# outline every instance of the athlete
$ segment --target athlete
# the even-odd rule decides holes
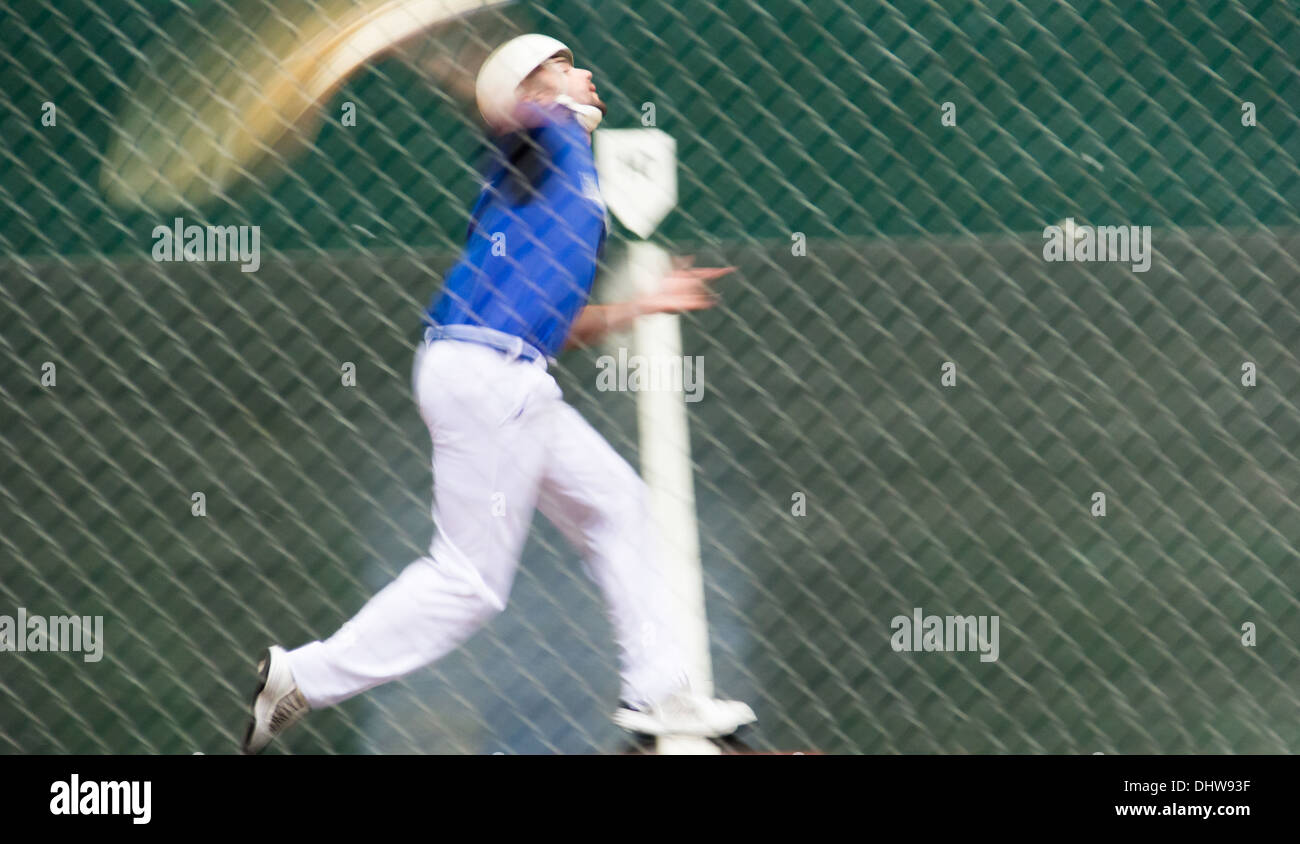
[[[658,556],[646,486],[634,470],[563,398],[547,366],[564,346],[585,345],[606,333],[626,328],[640,315],[706,309],[717,300],[707,283],[734,268],[676,268],[656,293],[613,305],[586,305],[607,234],[607,218],[594,167],[590,136],[606,111],[587,70],[574,68],[572,51],[555,39],[531,33],[506,42],[490,55],[476,78],[476,103],[495,137],[495,161],[471,215],[466,249],[425,314],[427,324],[413,367],[413,393],[433,441],[435,534],[428,555],[411,563],[333,636],[289,651],[275,645],[264,653],[243,751],[254,754],[312,709],[322,708],[427,666],[463,643],[505,606],[534,511],[539,508],[582,553],[586,570],[603,594],[619,647],[622,700],[612,719],[627,730],[648,735],[724,736],[756,718],[743,702],[713,699],[690,689],[672,621],[671,600]]]

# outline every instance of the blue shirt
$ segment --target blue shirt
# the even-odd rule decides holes
[[[501,136],[483,189],[472,211],[465,250],[426,312],[426,320],[438,325],[461,324],[485,326],[523,339],[551,357],[562,348],[576,316],[588,300],[607,233],[605,208],[599,189],[589,137],[573,113],[563,106],[532,106],[545,125]]]

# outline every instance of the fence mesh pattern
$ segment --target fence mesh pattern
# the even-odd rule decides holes
[[[679,204],[654,236],[670,251],[740,268],[720,284],[721,305],[683,318],[683,352],[705,359],[705,399],[689,406],[699,528],[716,687],[753,704],[760,720],[744,740],[754,749],[868,753],[1300,753],[1300,408],[1300,76],[1300,24],[1292,2],[725,0],[521,3],[492,7],[434,29],[359,69],[316,105],[264,168],[168,212],[113,202],[104,181],[113,149],[156,151],[160,127],[126,117],[164,106],[201,115],[214,91],[239,90],[236,65],[205,83],[201,55],[233,56],[238,35],[311,17],[312,2],[13,2],[0,9],[0,614],[104,616],[104,654],[0,652],[0,746],[5,752],[176,753],[235,751],[259,649],[326,637],[429,545],[429,437],[410,398],[410,367],[421,311],[460,248],[487,141],[462,88],[487,49],[518,31],[545,31],[567,42],[603,89],[610,127],[641,126],[647,103],[679,148]],[[598,595],[560,535],[538,518],[506,613],[434,667],[313,715],[272,752],[616,753],[628,743],[608,717],[618,695],[614,646]],[[189,223],[261,227],[261,267],[153,261],[151,230],[177,216]],[[1043,228],[1069,217],[1081,224],[1152,226],[1151,266],[1044,261]],[[567,353],[555,371],[568,399],[635,465],[635,396],[596,391],[595,350]],[[892,618],[924,614],[997,616],[1000,654],[894,651]],[[604,262],[614,268],[629,234],[614,230]]]

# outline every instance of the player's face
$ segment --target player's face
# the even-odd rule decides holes
[[[593,75],[589,70],[574,68],[567,58],[557,57],[548,61],[548,67],[556,74],[559,81],[560,92],[566,94],[579,104],[596,106],[604,113],[607,107],[600,98],[593,81]]]

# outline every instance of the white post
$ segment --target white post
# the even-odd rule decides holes
[[[693,690],[712,696],[713,684],[693,485],[688,419],[684,391],[680,389],[639,390],[636,397],[642,476],[648,486],[667,588],[673,603],[673,624],[686,661],[685,668]],[[596,163],[607,207],[633,232],[646,239],[676,203],[676,160],[674,139],[657,129],[601,130],[595,134]],[[680,320],[675,314],[641,316],[634,325],[629,356],[639,355],[654,367],[682,359]],[[630,243],[626,276],[614,286],[637,293],[653,292],[671,268],[671,258],[661,247],[643,240]],[[659,754],[719,754],[721,749],[706,739],[667,735],[656,742]]]
[[[688,419],[683,389],[640,390],[636,395],[641,467],[642,476],[649,488],[665,574],[676,605],[676,629],[685,651],[686,667],[693,689],[712,696],[712,676],[694,494]],[[682,358],[680,318],[672,313],[642,316],[635,323],[631,353],[658,367]],[[671,258],[660,246],[643,241],[629,244],[628,271],[636,291],[652,293],[671,267]]]
[[[642,476],[648,486],[664,576],[673,605],[673,625],[686,662],[686,670],[693,690],[712,696],[712,673],[694,494],[688,419],[683,390],[639,390],[636,395],[641,469]],[[680,318],[672,313],[641,316],[635,323],[630,357],[637,355],[654,366],[682,358]],[[629,244],[628,271],[635,291],[653,291],[671,267],[671,257],[659,246],[643,241]],[[711,741],[692,737],[664,736],[657,741],[657,750],[661,755],[714,754],[721,752]]]

